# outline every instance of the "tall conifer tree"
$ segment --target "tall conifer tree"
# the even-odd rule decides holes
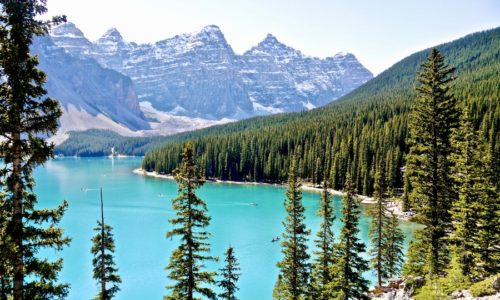
[[[455,132],[452,139],[455,150],[451,157],[454,164],[453,171],[454,179],[457,184],[458,198],[453,204],[451,212],[453,225],[453,229],[450,239],[454,243],[453,251],[456,258],[456,263],[464,275],[471,276],[474,272],[477,277],[477,270],[473,270],[477,264],[475,261],[475,249],[478,242],[478,230],[477,225],[480,206],[480,182],[484,181],[483,174],[484,169],[480,156],[484,154],[479,152],[479,143],[477,134],[474,130],[467,109],[462,116],[459,128]]]
[[[393,278],[400,273],[400,271],[404,262],[403,244],[404,240],[404,235],[402,231],[399,227],[399,221],[394,213],[391,212],[391,215],[388,219],[388,221],[384,230],[384,234],[386,237],[386,245],[384,250],[385,262],[385,267],[389,278]]]
[[[118,270],[114,262],[113,254],[115,250],[115,245],[112,231],[112,227],[106,224],[103,225],[101,221],[97,221],[97,225],[93,230],[97,233],[92,239],[93,244],[92,245],[91,252],[93,255],[92,263],[94,267],[93,270],[93,278],[97,280],[101,288],[98,294],[94,299],[103,300],[107,300],[112,299],[119,290],[119,283],[121,283],[121,277],[117,274]]]
[[[214,277],[216,273],[205,270],[204,262],[217,260],[217,258],[208,255],[210,248],[208,240],[211,235],[206,229],[210,222],[210,218],[207,214],[207,204],[194,192],[205,183],[195,162],[193,145],[188,142],[184,149],[180,166],[173,173],[178,185],[178,196],[172,200],[172,206],[176,213],[176,217],[170,220],[174,228],[167,232],[167,237],[179,236],[181,245],[172,252],[169,264],[166,268],[169,272],[168,276],[174,283],[167,287],[172,293],[164,298],[169,300],[184,299],[190,300],[197,299],[199,294],[210,299],[215,299],[216,295],[208,285],[216,284]]]
[[[500,273],[500,252],[498,248],[500,244],[500,194],[497,188],[498,184],[497,180],[499,176],[494,170],[492,166],[494,159],[490,151],[479,151],[478,155],[483,152],[483,166],[481,179],[476,184],[476,189],[479,196],[479,201],[477,219],[477,225],[476,264],[479,278],[483,278]]]
[[[236,293],[239,289],[237,286],[237,282],[240,276],[240,270],[238,262],[234,254],[234,247],[229,246],[225,254],[225,264],[224,268],[220,269],[220,275],[223,279],[218,282],[219,287],[222,289],[222,293],[218,294],[220,299],[231,300],[237,300]]]
[[[287,215],[283,223],[285,230],[282,235],[283,239],[281,243],[283,258],[277,265],[280,269],[280,273],[282,276],[282,283],[281,287],[284,291],[285,299],[289,299],[294,300],[303,299],[308,295],[310,271],[309,255],[307,252],[307,242],[310,231],[306,229],[305,220],[305,209],[302,203],[302,198],[301,181],[298,177],[297,165],[295,159],[293,159],[290,166],[290,170],[288,176],[288,189],[286,193],[285,206]]]
[[[64,17],[56,17],[49,21],[43,21],[38,17],[47,12],[46,1],[37,0],[13,1],[0,1],[0,67],[2,79],[0,86],[0,151],[3,155],[3,165],[0,174],[0,181],[5,193],[4,218],[5,240],[10,242],[0,244],[0,246],[9,248],[9,256],[4,258],[12,275],[6,282],[10,285],[9,292],[13,300],[59,298],[67,295],[68,285],[59,283],[57,277],[62,267],[62,259],[51,261],[37,257],[40,248],[53,248],[60,251],[70,240],[64,237],[62,229],[56,227],[60,221],[67,206],[66,202],[54,209],[37,210],[35,206],[37,201],[33,189],[35,184],[32,174],[33,169],[46,161],[53,155],[53,145],[46,142],[42,137],[51,135],[56,132],[61,111],[58,103],[55,99],[47,98],[43,85],[46,80],[46,74],[37,68],[39,60],[30,54],[30,47],[34,37],[47,34],[51,24],[63,21]],[[6,253],[3,248],[0,252]]]
[[[335,243],[333,227],[335,217],[335,213],[333,205],[333,200],[328,190],[328,183],[326,180],[323,184],[323,189],[321,195],[321,202],[318,214],[322,219],[322,222],[315,241],[316,247],[315,256],[313,264],[312,279],[312,291],[311,295],[316,299],[321,300],[326,300],[331,299],[334,295],[329,287],[334,280],[335,273],[333,274],[332,269],[336,262]]]
[[[426,61],[422,64],[422,68],[417,77],[418,81],[418,96],[409,120],[409,141],[410,149],[407,158],[407,167],[406,174],[409,178],[411,188],[410,201],[421,214],[423,223],[426,227],[419,236],[424,239],[420,245],[426,247],[427,254],[426,261],[426,272],[430,277],[441,274],[449,260],[445,236],[450,231],[451,223],[449,211],[455,196],[452,189],[449,155],[451,151],[450,142],[451,131],[457,126],[458,116],[455,99],[449,92],[450,84],[453,79],[452,75],[454,69],[446,65],[443,56],[433,48]]]
[[[385,233],[387,228],[388,219],[386,215],[387,214],[386,201],[385,199],[386,195],[386,184],[385,177],[384,162],[381,162],[375,178],[374,197],[376,204],[371,208],[370,215],[372,216],[372,220],[369,231],[369,235],[371,239],[371,243],[370,254],[372,255],[371,264],[372,269],[375,271],[377,278],[377,286],[381,288],[383,280],[387,279],[389,275],[387,269],[387,263],[385,255],[385,250],[387,246],[387,241]]]
[[[104,222],[104,212],[102,194],[102,188],[100,192],[101,200],[101,220],[97,222],[97,226],[93,230],[97,233],[92,239],[92,243],[91,252],[93,256],[92,263],[94,267],[93,270],[93,278],[97,280],[100,286],[100,290],[98,294],[95,298],[97,300],[111,300],[119,290],[119,283],[121,283],[121,277],[117,274],[118,270],[115,264],[113,254],[115,251],[115,245],[112,231],[112,227]]]
[[[365,251],[365,244],[357,238],[359,231],[358,226],[359,212],[359,202],[355,197],[354,188],[352,184],[350,176],[348,172],[345,185],[342,210],[343,214],[342,221],[343,225],[341,231],[338,246],[337,244],[338,258],[333,270],[337,275],[336,281],[332,285],[332,289],[336,294],[336,299],[346,300],[351,299],[366,299],[365,293],[368,292],[368,281],[362,277],[363,272],[368,271],[368,262],[359,255]]]

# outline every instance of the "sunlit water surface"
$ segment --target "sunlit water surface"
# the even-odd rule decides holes
[[[115,299],[161,299],[167,292],[165,288],[168,284],[167,273],[164,268],[167,264],[172,251],[177,245],[176,240],[168,240],[164,235],[171,227],[168,220],[174,216],[170,201],[177,194],[177,187],[174,181],[154,178],[148,178],[135,174],[131,171],[140,166],[141,158],[55,158],[35,171],[39,207],[54,207],[65,199],[69,202],[69,208],[62,222],[65,233],[72,238],[71,244],[60,253],[48,252],[51,257],[58,256],[64,258],[64,268],[60,274],[60,279],[71,284],[71,290],[68,299],[91,299],[97,292],[97,284],[92,278],[92,272],[90,248],[93,230],[100,215],[99,188],[103,188],[105,207],[105,222],[113,227],[116,244],[116,262],[123,282]],[[281,235],[285,213],[283,205],[285,188],[277,186],[206,183],[199,191],[199,196],[206,201],[212,221],[208,229],[213,235],[210,241],[213,255],[221,257],[221,262],[207,264],[210,271],[222,267],[224,250],[231,244],[239,261],[242,273],[239,283],[240,290],[238,294],[241,300],[271,299],[272,291],[278,272],[276,262],[281,259],[280,243],[271,243],[272,237]],[[304,192],[303,201],[306,211],[306,223],[313,233],[310,243],[311,248],[321,220],[316,214],[319,204],[319,193]],[[360,219],[360,237],[368,244],[368,230],[370,219],[363,214]],[[335,196],[336,215],[335,232],[338,236],[340,229],[341,198]],[[415,229],[415,224],[402,222],[401,226],[408,240]],[[372,281],[374,277],[370,271],[364,275]]]

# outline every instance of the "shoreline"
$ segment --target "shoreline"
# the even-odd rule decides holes
[[[277,186],[284,187],[285,184],[272,183],[256,182],[245,182],[237,181],[221,180],[215,179],[217,180],[207,180],[207,182],[223,184],[253,185],[260,185]],[[401,203],[392,201],[387,201],[387,209],[395,214],[399,219],[403,220],[408,221],[410,215],[405,214],[402,210]],[[148,172],[140,168],[135,168],[132,173],[143,176],[170,180],[174,180],[174,177],[171,175],[166,175],[158,174],[155,172]],[[321,193],[323,188],[316,187],[309,183],[304,183],[302,186],[302,190],[305,191],[317,193]],[[375,204],[375,201],[373,197],[362,195],[356,195],[357,198],[360,199],[362,204]],[[343,196],[345,194],[341,191],[332,189],[328,189],[331,195]]]

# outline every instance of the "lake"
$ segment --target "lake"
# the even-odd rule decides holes
[[[132,171],[141,165],[141,158],[56,158],[35,170],[36,186],[35,190],[38,196],[38,207],[54,207],[66,199],[69,203],[69,208],[63,219],[62,224],[66,234],[72,238],[71,245],[55,255],[64,258],[64,268],[60,274],[60,279],[71,284],[71,290],[68,299],[90,299],[96,295],[98,287],[92,277],[92,270],[90,249],[93,230],[100,215],[99,188],[103,187],[105,222],[113,227],[116,245],[115,261],[122,279],[121,290],[114,299],[161,299],[167,292],[165,288],[168,284],[167,273],[164,269],[177,242],[166,238],[165,233],[171,227],[168,220],[174,216],[170,200],[177,195],[177,187],[174,181],[136,175]],[[229,244],[233,246],[243,274],[240,279],[238,296],[243,300],[262,299],[271,299],[272,291],[278,272],[276,262],[281,259],[280,244],[270,242],[274,236],[281,235],[285,213],[283,203],[285,196],[285,188],[280,186],[207,183],[199,191],[199,196],[206,201],[212,221],[209,230],[213,235],[211,239],[212,254],[221,257],[220,262],[207,265],[211,271],[223,266],[223,255]],[[319,204],[319,193],[304,192],[303,201],[306,211],[306,224],[312,231],[310,242],[311,248],[321,220],[316,214]],[[370,219],[363,214],[360,219],[360,236],[367,244]],[[337,238],[340,231],[341,199],[336,195],[334,199],[337,217],[335,227]],[[407,238],[406,245],[416,227],[413,223],[400,222]],[[368,271],[365,276],[373,281],[375,275]],[[54,256],[54,251],[44,251],[44,255]],[[259,205],[251,206],[252,201]]]

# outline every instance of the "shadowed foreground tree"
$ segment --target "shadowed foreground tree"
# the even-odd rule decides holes
[[[180,245],[172,253],[169,264],[166,268],[169,272],[168,276],[174,283],[166,288],[172,293],[164,298],[170,300],[185,299],[189,300],[198,299],[198,294],[210,299],[216,299],[216,294],[208,285],[216,284],[214,277],[217,273],[204,270],[204,261],[217,261],[216,257],[209,256],[210,246],[208,240],[211,235],[205,228],[210,224],[210,218],[207,214],[207,207],[205,202],[195,194],[195,190],[204,184],[200,171],[195,163],[194,152],[192,144],[187,142],[182,155],[182,161],[179,167],[173,174],[178,185],[178,196],[172,200],[172,205],[177,217],[170,220],[174,228],[167,232],[167,239],[176,236],[180,238]]]
[[[50,136],[56,132],[61,111],[57,100],[46,97],[46,92],[43,86],[46,80],[46,74],[38,69],[38,59],[30,54],[30,47],[34,37],[47,34],[51,24],[62,22],[65,17],[55,17],[50,21],[41,21],[40,16],[47,12],[46,1],[29,0],[21,1],[1,0],[0,5],[0,74],[2,78],[0,85],[0,151],[3,155],[3,164],[0,171],[0,186],[5,194],[2,209],[2,240],[0,253],[7,256],[2,257],[2,263],[9,273],[2,275],[2,288],[0,298],[10,297],[15,300],[34,299],[62,298],[67,294],[69,285],[58,282],[58,274],[62,267],[62,258],[53,261],[37,256],[40,250],[50,248],[59,251],[71,241],[63,235],[62,229],[57,227],[67,207],[66,202],[54,209],[35,209],[37,200],[33,190],[35,184],[32,174],[34,168],[42,164],[53,155],[53,144],[46,142],[43,137]]]

